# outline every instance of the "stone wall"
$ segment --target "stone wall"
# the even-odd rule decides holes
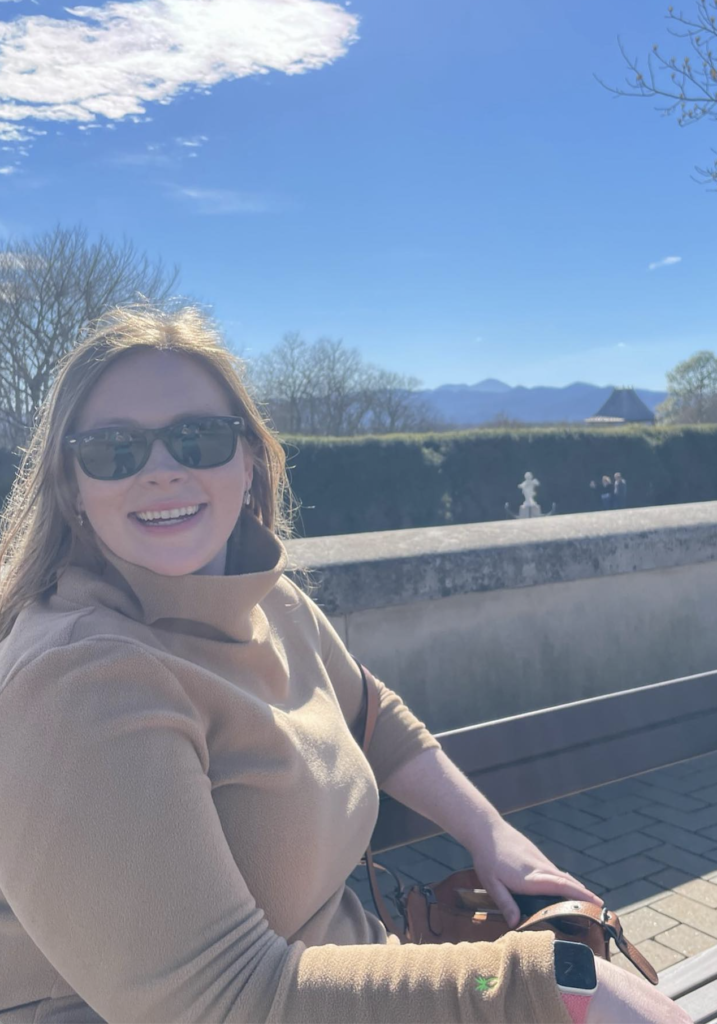
[[[293,565],[309,570],[316,586],[311,595],[326,612],[351,651],[404,698],[409,707],[435,732],[717,668],[717,501],[552,517],[539,520],[497,522],[292,540],[287,545]]]

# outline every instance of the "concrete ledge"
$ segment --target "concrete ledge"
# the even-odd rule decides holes
[[[561,583],[711,562],[717,558],[717,501],[521,520],[344,535],[295,540],[286,543],[292,565],[316,573],[314,598],[330,616],[343,616],[358,611],[440,599],[457,595]]]

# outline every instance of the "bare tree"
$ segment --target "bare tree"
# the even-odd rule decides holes
[[[90,241],[83,227],[65,228],[59,226],[30,239],[9,239],[0,245],[0,438],[8,448],[24,441],[39,406],[47,392],[54,366],[76,341],[83,325],[97,318],[110,307],[136,301],[142,297],[159,302],[167,299],[178,278],[178,268],[167,271],[161,261],[152,263],[146,254],[138,252],[129,240],[114,244],[102,236],[96,241]]]
[[[680,56],[666,55],[655,42],[647,58],[645,71],[641,69],[638,59],[629,57],[620,42],[620,49],[628,69],[625,87],[612,87],[597,79],[606,88],[618,96],[647,97],[655,99],[664,104],[656,108],[665,116],[676,114],[678,123],[681,127],[698,122],[704,118],[717,120],[717,0],[694,0],[693,14],[676,13],[672,5],[667,8],[666,20],[671,23],[668,32],[678,40],[683,52]],[[701,183],[717,183],[717,159],[711,166],[696,169]]]
[[[441,428],[445,426],[436,412],[430,408],[428,402],[417,394],[421,381],[417,378],[382,369],[368,368],[365,385],[368,390],[367,404],[371,414],[371,432],[381,434],[404,432],[425,432]]]
[[[281,342],[269,353],[263,355],[251,366],[251,376],[260,401],[269,403],[271,415],[277,429],[284,433],[300,434],[304,431],[312,389],[313,368],[310,348],[297,331],[285,333]]]
[[[250,371],[259,401],[267,406],[275,426],[281,433],[329,436],[350,436],[365,433],[385,433],[437,429],[441,421],[415,393],[420,382],[415,378],[384,370],[364,362],[358,350],[346,347],[342,339],[321,338],[309,346],[297,332],[291,332],[270,352],[257,359]]]
[[[364,366],[358,349],[345,347],[342,339],[333,339],[322,337],[312,345],[312,369],[311,432],[331,436],[353,435],[361,432],[361,424],[368,410],[365,406],[365,390],[363,386]]]

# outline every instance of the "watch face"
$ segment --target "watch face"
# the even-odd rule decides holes
[[[555,973],[557,985],[561,988],[592,991],[597,987],[597,981],[593,951],[585,944],[555,940],[554,945]]]

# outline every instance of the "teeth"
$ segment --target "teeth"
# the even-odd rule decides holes
[[[199,510],[199,504],[175,509],[160,511],[136,512],[136,517],[143,521],[163,520],[179,518],[196,514]]]

